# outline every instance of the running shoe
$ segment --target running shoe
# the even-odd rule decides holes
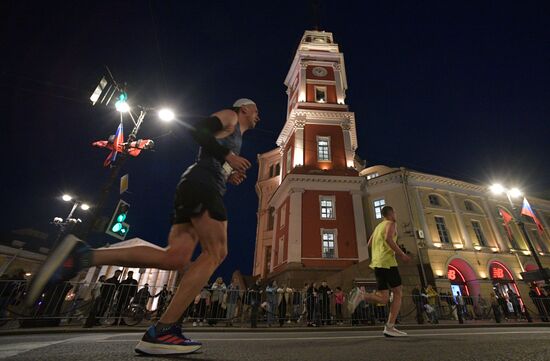
[[[69,280],[76,276],[79,271],[90,266],[91,258],[91,249],[87,244],[70,233],[62,241],[50,254],[40,269],[33,278],[30,285],[25,302],[28,307],[33,306],[42,293],[45,287],[49,284],[55,284]]]
[[[354,312],[362,301],[364,300],[365,294],[364,292],[359,290],[352,296],[348,302],[348,310],[350,314]]]
[[[174,325],[165,331],[157,332],[155,325],[151,325],[147,330],[142,339],[135,348],[136,353],[151,355],[164,355],[187,354],[195,352],[203,346],[200,342],[194,341],[184,336],[180,326]]]
[[[397,330],[395,327],[389,327],[386,325],[383,332],[384,336],[389,337],[404,337],[408,336],[408,334],[402,331]]]

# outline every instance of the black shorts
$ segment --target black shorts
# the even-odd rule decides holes
[[[389,268],[375,268],[374,271],[376,279],[377,285],[377,289],[381,291],[382,290],[386,290],[397,287],[402,285],[402,281],[397,267],[391,267]]]
[[[179,183],[177,187],[174,204],[174,212],[172,224],[190,223],[192,218],[201,216],[207,209],[211,218],[220,221],[227,221],[227,214],[222,197],[218,191],[206,185],[192,181],[184,180]]]

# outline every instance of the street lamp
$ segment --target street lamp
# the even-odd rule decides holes
[[[161,120],[166,122],[170,122],[175,119],[175,115],[173,111],[171,109],[165,108],[163,108],[158,111],[158,115]]]
[[[539,274],[545,282],[546,287],[550,287],[550,279],[548,275],[547,269],[543,267],[538,254],[535,250],[521,217],[521,214],[518,213],[517,209],[512,200],[512,198],[516,198],[521,196],[522,194],[521,190],[516,187],[508,189],[497,183],[490,186],[489,188],[493,194],[498,195],[505,193],[509,202],[511,208],[512,214],[513,219],[520,229],[526,241],[529,251],[522,252],[526,255],[531,254],[535,260],[539,270]],[[521,277],[525,278],[527,272],[523,272]]]
[[[73,218],[73,214],[79,206],[81,210],[86,211],[90,209],[90,205],[78,199],[76,199],[72,196],[68,194],[63,194],[61,198],[66,202],[73,202],[71,209],[66,218],[55,217],[52,223],[59,227],[59,233],[54,243],[53,249],[55,248],[60,239],[67,229],[69,225],[74,225],[82,222],[80,218]]]

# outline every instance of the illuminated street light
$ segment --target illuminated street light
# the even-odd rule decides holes
[[[505,188],[500,184],[496,183],[498,184],[494,184],[489,187],[492,193],[497,194],[501,194],[505,192]]]
[[[80,208],[85,211],[90,209],[90,206],[88,204],[84,203],[82,204],[81,204]]]
[[[163,108],[159,110],[158,115],[161,120],[167,122],[174,120],[175,116],[174,112],[170,109],[166,108]]]
[[[509,190],[510,196],[514,198],[519,197],[523,194],[522,193],[518,188],[515,187]]]
[[[63,201],[66,201],[67,202],[72,200],[72,197],[70,195],[66,194],[65,193],[62,197]]]
[[[117,111],[122,113],[126,113],[130,111],[130,107],[126,101],[122,101],[120,100],[115,103],[115,107]]]
[[[544,268],[538,256],[540,255],[536,252],[532,242],[523,222],[521,214],[516,207],[512,199],[522,196],[522,192],[517,187],[511,188],[506,188],[500,184],[497,183],[490,186],[489,189],[492,193],[498,195],[503,193],[507,196],[512,212],[513,218],[522,233],[528,247],[528,249],[521,252],[526,256],[532,255],[538,267],[538,274],[533,275],[529,275],[529,277],[540,277],[539,280],[543,279],[547,288],[550,288],[550,271],[548,268]],[[521,276],[526,275],[536,271],[531,271],[529,272],[523,272]]]

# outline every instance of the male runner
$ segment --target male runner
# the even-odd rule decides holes
[[[188,266],[197,243],[201,244],[202,253],[187,269],[181,280],[178,288],[166,310],[156,325],[150,326],[135,349],[138,353],[153,354],[183,354],[197,351],[202,344],[184,336],[177,321],[227,255],[227,216],[222,197],[226,189],[226,181],[238,186],[246,177],[245,172],[251,165],[249,161],[239,156],[243,133],[256,126],[259,121],[258,108],[252,100],[243,98],[236,101],[231,109],[222,110],[201,121],[191,133],[201,147],[197,161],[184,172],[176,190],[173,223],[168,236],[168,247],[161,250],[144,246],[121,248],[92,249],[73,235],[68,235],[52,253],[37,274],[29,290],[27,304],[32,306],[47,284],[72,279],[81,269],[96,265],[116,265],[128,267],[156,268],[181,271]]]
[[[377,285],[377,292],[366,294],[362,297],[358,297],[356,302],[359,303],[363,298],[367,303],[378,304],[388,304],[390,297],[390,289],[393,294],[393,299],[391,303],[389,316],[383,332],[386,337],[397,337],[408,336],[405,332],[400,331],[395,328],[396,319],[401,307],[402,295],[402,284],[397,262],[396,255],[404,262],[408,262],[412,259],[400,249],[397,243],[396,216],[393,208],[389,206],[384,206],[381,211],[384,219],[375,229],[368,242],[368,244],[372,246],[370,267],[374,269]]]

